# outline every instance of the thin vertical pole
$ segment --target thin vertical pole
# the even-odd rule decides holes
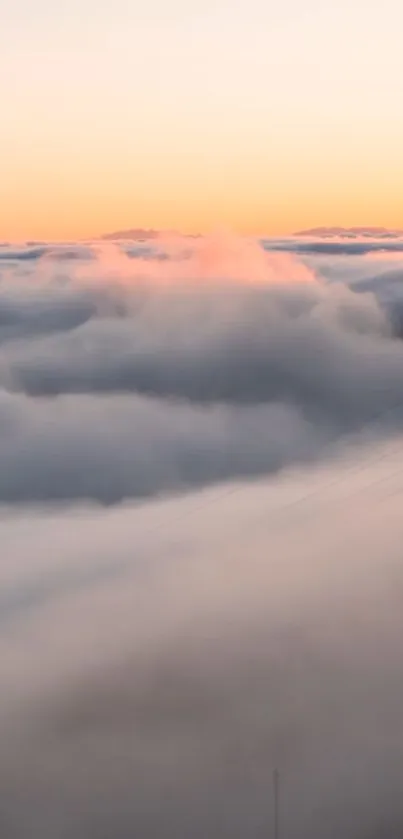
[[[273,773],[273,783],[274,823],[274,839],[279,839],[279,795],[280,777],[278,769],[276,768]]]

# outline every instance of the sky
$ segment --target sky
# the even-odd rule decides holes
[[[0,79],[2,94],[2,125],[0,135],[0,240],[84,238],[124,227],[153,227],[193,232],[226,227],[242,233],[279,234],[318,224],[403,226],[403,113],[400,104],[403,92],[403,59],[401,51],[403,12],[400,0],[341,0],[337,4],[324,0],[231,0],[148,0],[74,0],[59,5],[48,0],[2,0],[0,34]]]

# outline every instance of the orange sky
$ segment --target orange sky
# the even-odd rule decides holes
[[[315,225],[377,225],[403,227],[403,108],[403,62],[400,39],[403,28],[403,8],[400,1],[342,0],[336,5],[325,0],[288,0],[275,8],[265,0],[195,1],[191,7],[183,0],[170,0],[169,11],[165,0],[150,0],[143,8],[118,0],[73,0],[65,7],[38,0],[34,12],[29,0],[6,0],[6,25],[0,29],[0,72],[4,79],[0,141],[0,240],[82,238],[121,228],[152,227],[196,232],[221,227],[249,233],[280,234]]]

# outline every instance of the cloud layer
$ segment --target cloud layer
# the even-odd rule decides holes
[[[229,497],[214,493],[137,509],[36,518],[21,516],[0,522],[2,544],[0,622],[2,700],[0,718],[2,746],[0,757],[1,828],[5,837],[119,839],[140,833],[156,839],[163,836],[260,839],[273,829],[271,778],[275,765],[280,768],[282,829],[293,839],[302,834],[327,839],[341,834],[349,839],[400,835],[403,813],[400,785],[402,762],[401,588],[401,501],[402,461],[391,453],[387,467],[372,447],[364,462],[349,462],[346,467],[235,492]]]
[[[50,249],[26,272],[16,251],[10,252],[0,286],[0,449],[0,498],[1,502],[89,499],[108,502],[144,497],[237,478],[259,476],[326,454],[330,444],[380,418],[377,428],[390,432],[390,411],[403,404],[403,345],[401,341],[400,264],[396,260],[385,278],[383,263],[371,262],[360,276],[330,283],[321,271],[289,254],[267,253],[254,241],[223,236],[191,242],[172,236],[159,244],[163,255],[138,252],[135,258],[117,245],[95,243],[66,261],[66,246]],[[395,426],[399,428],[403,411],[394,413]]]
[[[289,253],[227,236],[191,241],[172,236],[149,245],[91,243],[2,248],[0,264],[0,736],[0,835],[6,839],[124,839],[134,836],[208,839],[264,839],[273,829],[272,772],[280,770],[281,833],[289,839],[398,839],[402,832],[403,729],[401,507],[403,468],[402,253],[370,249],[361,255],[304,252],[289,242]]]

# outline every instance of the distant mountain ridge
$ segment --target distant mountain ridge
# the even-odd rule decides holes
[[[335,238],[355,239],[359,238],[382,239],[394,239],[403,237],[403,229],[393,229],[377,226],[366,227],[362,226],[349,227],[333,226],[321,226],[317,227],[298,231],[293,235],[301,237],[313,237],[330,239]],[[141,242],[157,240],[165,236],[182,236],[185,238],[198,238],[197,234],[193,235],[179,233],[179,231],[136,228],[122,230],[106,233],[100,236],[100,239],[104,241],[114,241],[123,240]]]
[[[133,228],[104,234],[100,236],[100,239],[104,241],[122,240],[135,241],[147,241],[154,240],[165,237],[169,237],[198,238],[200,234],[184,234],[178,231],[172,230],[142,229],[144,228]]]
[[[103,234],[100,238],[103,240],[123,240],[121,239],[140,241],[156,239],[160,237],[161,232],[153,229],[147,229],[136,228],[124,230]]]
[[[387,239],[403,237],[403,229],[390,229],[383,227],[338,227],[318,227],[299,231],[294,234],[296,236],[316,236],[322,238],[330,238],[334,237],[353,238],[362,237],[366,238]]]

